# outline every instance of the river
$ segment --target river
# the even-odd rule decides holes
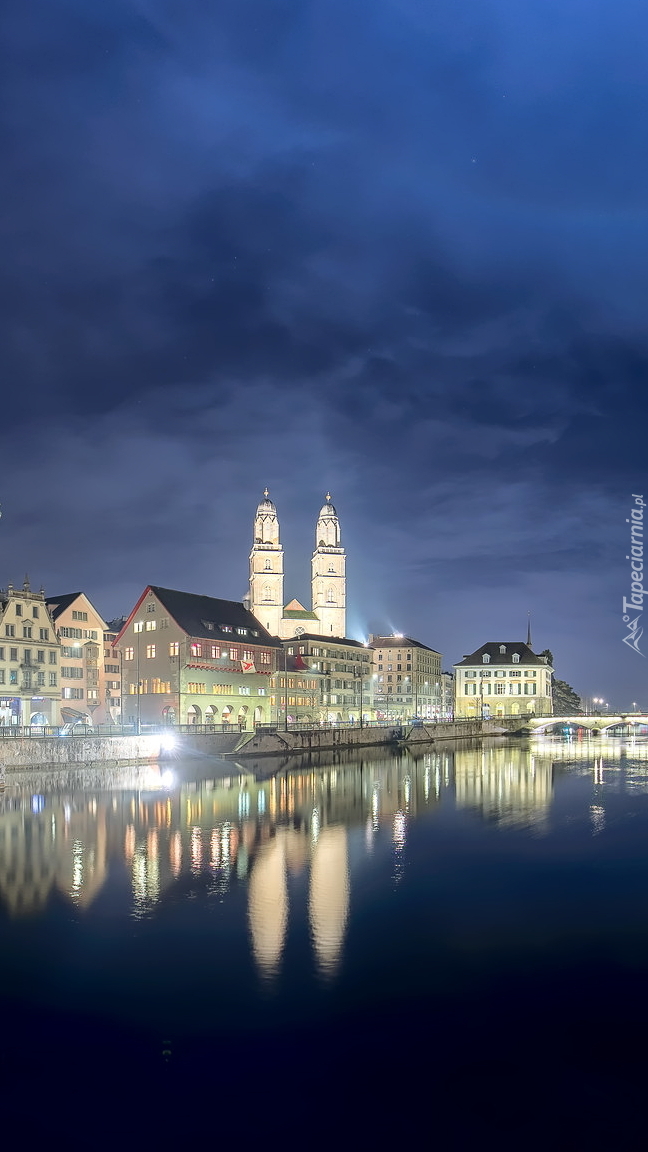
[[[612,1139],[640,1124],[648,994],[648,740],[504,739],[430,746],[427,751],[320,755],[319,761],[240,763],[201,757],[101,772],[6,773],[0,794],[1,1082],[7,1100],[77,1109],[93,1098],[104,1123],[131,1114],[149,1136],[178,1122],[181,1137],[209,1132],[251,1140],[252,1136],[338,1146],[382,1133],[422,1132],[445,1147],[461,1147],[494,1129],[514,1143],[593,1141],[611,1126]]]

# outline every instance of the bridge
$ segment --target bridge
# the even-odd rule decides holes
[[[524,730],[533,733],[545,732],[549,729],[586,729],[594,733],[605,733],[615,729],[619,729],[619,735],[648,734],[648,714],[631,712],[626,714],[610,715],[597,714],[589,715],[559,716],[549,716],[529,718],[524,721]]]

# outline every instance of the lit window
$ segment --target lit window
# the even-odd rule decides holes
[[[134,647],[126,647],[124,651],[124,659],[128,661],[133,660],[134,656]]]
[[[157,623],[155,619],[146,621],[146,631],[156,630],[156,625]]]
[[[134,623],[133,628],[134,632],[137,633],[141,633],[143,630],[143,621],[139,621]]]
[[[150,644],[146,646],[146,654],[147,658],[155,658],[156,654],[156,644]]]
[[[191,644],[191,652],[192,656],[197,657],[202,656],[202,644],[195,642]]]
[[[238,650],[235,648],[231,648],[229,651],[229,656],[232,661],[233,661],[237,660],[238,656]]]
[[[211,645],[211,659],[218,659],[220,656],[220,650],[219,646],[215,645]]]
[[[179,656],[179,641],[169,642],[169,656]]]

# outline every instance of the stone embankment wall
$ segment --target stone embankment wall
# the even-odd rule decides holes
[[[312,753],[339,748],[378,746],[388,744],[429,744],[439,740],[480,737],[484,735],[506,735],[509,729],[498,721],[477,721],[441,722],[426,726],[414,727],[402,725],[347,729],[343,728],[319,729],[305,731],[265,732],[243,737],[233,752],[237,759],[248,756]]]
[[[502,721],[476,721],[444,722],[418,727],[399,726],[319,729],[304,731],[250,733],[178,734],[127,736],[0,738],[0,770],[12,771],[39,767],[56,769],[80,767],[113,767],[125,764],[150,763],[165,758],[189,756],[208,757],[235,755],[237,759],[248,756],[296,754],[394,744],[418,745],[443,740],[503,734],[515,726]],[[175,741],[173,749],[168,747],[169,736]]]

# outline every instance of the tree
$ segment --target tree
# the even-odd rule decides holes
[[[553,711],[554,715],[573,715],[581,712],[581,698],[567,682],[557,679],[552,673],[552,691]],[[548,665],[553,668],[553,653],[546,648],[539,656],[546,657]]]

